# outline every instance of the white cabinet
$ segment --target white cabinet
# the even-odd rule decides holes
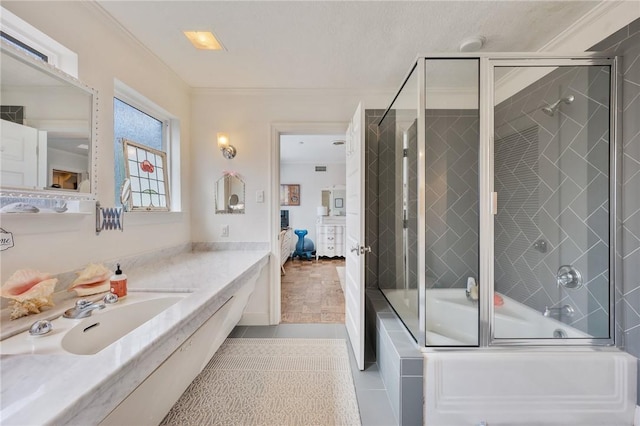
[[[323,216],[318,218],[316,226],[316,259],[321,256],[334,257],[345,257],[346,253],[345,224],[345,217],[327,217]]]

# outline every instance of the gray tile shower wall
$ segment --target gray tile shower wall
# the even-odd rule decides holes
[[[622,57],[622,154],[622,270],[622,296],[616,308],[622,310],[622,321],[618,326],[624,333],[625,350],[640,359],[640,18],[633,22],[591,48],[592,51],[606,51]],[[640,363],[639,359],[638,382],[640,388]],[[640,406],[640,389],[638,393],[638,403]]]
[[[477,175],[478,143],[478,110],[429,110],[426,117],[427,137],[427,274],[429,287],[464,287],[468,276],[478,277],[478,179]],[[408,286],[417,289],[417,137],[416,121],[406,114],[407,118],[399,124],[396,115],[397,111],[391,111],[379,127],[377,135],[370,129],[371,141],[367,140],[369,160],[375,161],[375,170],[368,161],[368,171],[371,175],[367,182],[368,191],[377,201],[377,207],[369,199],[367,217],[378,230],[378,239],[372,237],[370,241],[375,241],[376,247],[371,246],[377,257],[368,257],[368,265],[376,262],[378,269],[377,282],[384,288],[402,288],[404,274],[402,270],[402,226],[401,145],[396,133],[399,125],[406,129],[408,170],[408,247],[407,260],[409,264]],[[375,273],[368,266],[367,271],[372,274],[367,286],[376,282]],[[374,227],[367,224],[368,231]],[[379,208],[376,216],[375,207]]]
[[[407,203],[407,272],[407,287],[411,289],[418,289],[418,189],[418,156],[417,133],[417,121],[416,119],[407,131],[407,156],[406,154],[408,172]]]
[[[397,127],[397,110],[390,110],[380,125],[378,132],[378,155],[377,159],[378,175],[378,283],[381,288],[403,288],[403,275],[402,267],[403,258],[402,241],[402,183],[401,154],[402,146],[396,141]]]
[[[465,288],[468,277],[478,278],[478,159],[479,135],[479,110],[452,110],[427,110],[426,115],[426,270],[427,288]]]
[[[365,145],[366,149],[365,154],[366,173],[365,188],[366,193],[365,200],[366,211],[365,216],[365,234],[366,244],[371,247],[372,251],[366,255],[365,276],[365,282],[366,288],[378,288],[378,187],[378,123],[384,114],[385,110],[377,109],[379,110],[365,110]]]

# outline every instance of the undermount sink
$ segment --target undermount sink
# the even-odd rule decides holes
[[[61,345],[64,350],[71,353],[81,355],[88,355],[95,354],[146,322],[175,303],[181,300],[181,297],[165,297],[143,301],[127,305],[91,316],[82,320],[75,326],[68,331],[62,339]]]
[[[108,305],[102,310],[93,311],[92,316],[82,319],[71,319],[60,317],[51,321],[52,329],[50,333],[40,336],[30,336],[28,332],[24,332],[3,340],[0,344],[0,353],[5,354],[44,354],[63,353],[81,355],[92,355],[97,353],[120,339],[167,309],[184,298],[187,293],[148,293],[144,292],[130,293],[127,297],[112,305]]]

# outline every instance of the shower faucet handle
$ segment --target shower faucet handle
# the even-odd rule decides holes
[[[556,277],[557,285],[559,287],[561,286],[567,289],[577,289],[583,286],[583,282],[582,275],[574,266],[570,265],[563,265],[558,269]]]

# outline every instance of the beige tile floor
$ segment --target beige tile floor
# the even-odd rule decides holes
[[[366,345],[365,358],[365,371],[359,371],[352,351],[349,349],[350,362],[359,408],[362,426],[398,426],[387,392],[376,362],[374,352],[370,347]],[[237,326],[228,337],[241,338],[335,338],[348,340],[347,332],[344,324],[282,324],[273,326]]]
[[[285,272],[281,277],[281,323],[323,323],[328,324],[332,323],[343,324],[345,316],[344,305],[344,295],[341,288],[336,266],[345,266],[344,258],[321,258],[317,260],[289,259],[284,265]]]

